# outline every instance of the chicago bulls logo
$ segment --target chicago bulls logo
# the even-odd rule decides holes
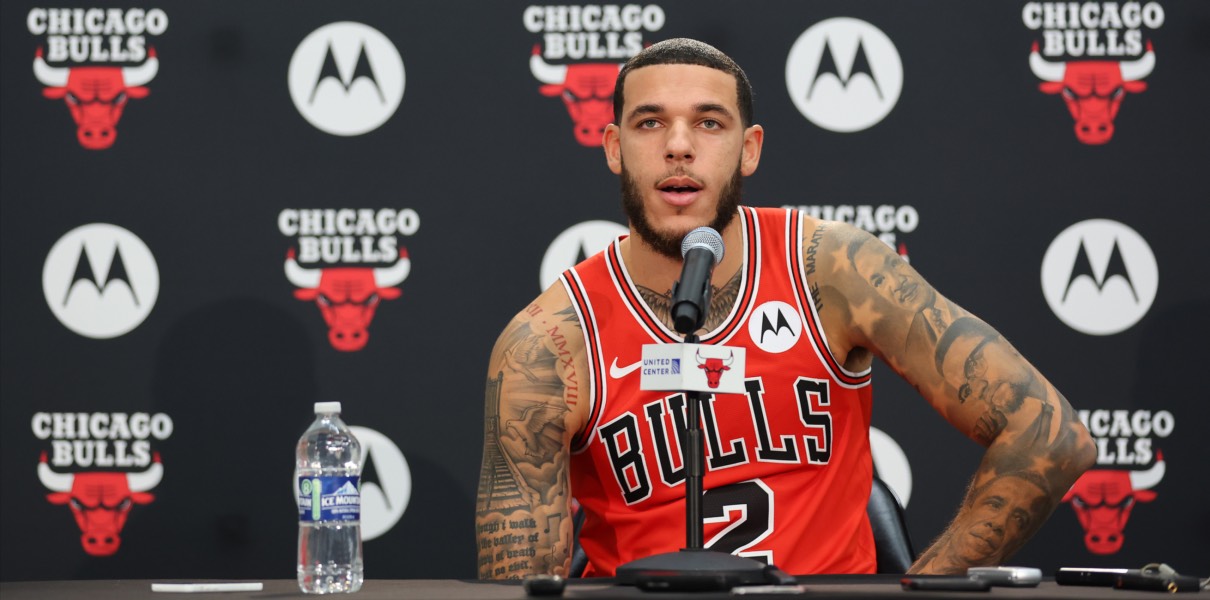
[[[1142,80],[1151,74],[1155,64],[1155,54],[1149,40],[1144,55],[1137,60],[1123,61],[1100,61],[1096,60],[1056,62],[1047,61],[1040,55],[1038,43],[1034,41],[1030,55],[1030,68],[1041,81],[1039,88],[1045,94],[1061,94],[1075,123],[1074,128],[1077,139],[1084,144],[1099,145],[1110,141],[1114,133],[1114,120],[1127,93],[1142,93],[1148,85]]]
[[[1124,541],[1124,528],[1136,503],[1152,502],[1158,496],[1150,489],[1161,481],[1165,472],[1165,464],[1162,453],[1157,452],[1157,461],[1151,468],[1144,471],[1134,471],[1103,469],[1089,471],[1082,475],[1063,498],[1062,502],[1070,502],[1085,533],[1084,539],[1087,549],[1094,554],[1104,555],[1113,554],[1120,550]]]
[[[47,455],[43,451],[38,468],[39,479],[51,492],[46,499],[52,504],[69,506],[82,533],[81,541],[84,551],[93,556],[110,556],[117,552],[121,544],[120,533],[134,504],[148,504],[154,500],[154,494],[147,493],[161,482],[163,470],[159,454],[155,452],[152,465],[145,472],[93,472],[59,473],[52,470],[47,463]]]
[[[294,293],[296,299],[316,302],[329,329],[329,341],[336,350],[348,352],[362,350],[368,341],[368,329],[380,301],[397,299],[402,291],[396,287],[404,281],[410,272],[410,261],[406,248],[400,248],[398,261],[392,266],[384,268],[352,267],[305,268],[299,265],[291,247],[285,262],[285,270],[288,280],[298,288]]]
[[[531,72],[537,80],[544,84],[539,89],[541,94],[548,97],[561,97],[573,122],[575,138],[582,146],[601,147],[604,128],[613,121],[613,104],[612,99],[615,83],[621,65],[617,63],[586,63],[567,65],[551,65],[542,58],[540,46],[535,45],[530,60]]]
[[[147,51],[149,58],[141,65],[132,67],[95,66],[79,67],[52,67],[43,59],[43,49],[38,47],[32,68],[38,81],[47,87],[42,92],[47,99],[64,99],[77,126],[77,139],[85,149],[102,150],[111,147],[116,139],[116,127],[129,100],[145,98],[150,92],[146,86],[157,74],[159,65],[154,46]]]
[[[710,388],[719,388],[722,373],[729,370],[734,360],[734,352],[731,352],[726,359],[720,358],[703,358],[699,349],[695,355],[699,368],[706,372],[707,382]]]

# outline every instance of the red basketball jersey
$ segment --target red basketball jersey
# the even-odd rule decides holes
[[[866,509],[873,474],[868,434],[870,419],[870,374],[848,372],[832,357],[807,286],[802,244],[803,215],[797,211],[742,207],[739,212],[744,244],[727,252],[744,252],[739,298],[724,322],[700,339],[702,344],[746,347],[745,394],[707,394],[702,403],[702,427],[707,446],[703,498],[704,541],[707,547],[769,562],[792,574],[875,572],[876,554]],[[640,391],[641,352],[643,344],[680,342],[683,338],[663,325],[642,300],[626,270],[617,243],[563,274],[562,279],[583,324],[592,385],[589,422],[573,441],[570,478],[572,491],[587,515],[579,540],[591,561],[585,576],[612,576],[618,565],[654,554],[675,551],[685,546],[685,464],[678,434],[686,418],[684,393]]]

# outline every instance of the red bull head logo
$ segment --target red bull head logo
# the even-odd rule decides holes
[[[36,53],[33,69],[38,81],[47,87],[42,92],[47,99],[64,99],[77,126],[77,138],[84,149],[101,150],[112,146],[116,138],[116,127],[128,100],[145,98],[150,92],[144,85],[154,78],[158,70],[158,61],[154,47],[149,49],[147,62],[135,67],[109,67],[99,66],[77,67],[53,67],[46,63],[40,47]]]
[[[715,388],[719,387],[721,375],[725,371],[729,371],[734,360],[734,352],[732,351],[726,359],[720,358],[703,358],[699,349],[695,355],[699,368],[706,371],[707,383],[710,388]]]
[[[542,60],[540,47],[535,45],[530,61],[531,73],[543,84],[539,89],[540,93],[549,97],[561,97],[573,122],[575,137],[582,146],[593,147],[601,146],[604,129],[613,121],[613,106],[612,97],[620,65],[615,63],[596,63],[565,65],[551,65]]]
[[[1165,465],[1162,454],[1157,453],[1157,462],[1147,471],[1105,470],[1088,471],[1076,482],[1063,498],[1063,502],[1070,502],[1085,533],[1084,541],[1088,550],[1095,554],[1105,555],[1119,552],[1124,540],[1123,531],[1134,505],[1139,502],[1150,502],[1156,498],[1156,493],[1150,490],[1164,477]]]
[[[355,267],[302,268],[295,259],[294,249],[290,249],[285,264],[287,279],[298,288],[294,294],[298,300],[315,301],[329,329],[329,341],[336,350],[349,352],[363,349],[368,341],[368,329],[380,301],[397,299],[402,291],[396,287],[406,279],[410,271],[410,261],[406,249],[401,249],[398,260],[393,266],[385,268]]]
[[[68,504],[82,533],[81,541],[84,551],[93,556],[111,556],[119,549],[121,531],[134,504],[148,504],[154,500],[154,495],[147,492],[158,485],[162,477],[162,466],[158,452],[154,454],[154,461],[149,469],[141,473],[102,472],[60,473],[51,470],[43,452],[38,468],[39,479],[45,487],[53,492],[46,496],[49,503],[59,505]]]
[[[1155,57],[1151,42],[1147,43],[1145,55],[1134,61],[1081,61],[1051,62],[1041,58],[1036,41],[1031,49],[1030,64],[1033,73],[1044,82],[1038,88],[1046,94],[1061,94],[1075,122],[1074,128],[1077,139],[1085,144],[1096,145],[1107,143],[1114,134],[1114,121],[1126,93],[1142,93],[1148,85],[1143,81],[1154,69]]]

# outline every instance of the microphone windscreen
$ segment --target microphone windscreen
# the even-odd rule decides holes
[[[688,233],[684,238],[681,246],[682,256],[686,257],[691,249],[699,247],[709,250],[714,255],[714,262],[716,265],[722,260],[724,253],[724,245],[720,234],[712,228],[703,226],[695,229]]]

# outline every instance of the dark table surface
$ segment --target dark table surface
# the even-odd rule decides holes
[[[1061,586],[1046,580],[1036,588],[1016,588],[998,587],[986,592],[936,592],[904,591],[899,584],[900,576],[869,575],[865,576],[821,576],[800,578],[802,590],[797,597],[816,598],[897,598],[901,600],[945,599],[949,600],[1027,598],[1118,600],[1154,599],[1168,597],[1168,593],[1079,586]],[[80,581],[0,582],[0,595],[5,600],[73,598],[96,600],[152,598],[156,600],[195,600],[217,598],[231,600],[314,597],[301,594],[294,580],[266,580],[261,592],[183,593],[151,592],[151,582],[184,582],[180,580],[96,580]],[[527,598],[526,593],[519,583],[413,579],[409,580],[368,580],[354,597],[360,600],[435,600],[458,599],[472,600],[509,599],[517,600]],[[765,594],[736,596],[726,592],[648,592],[632,587],[614,585],[610,580],[572,580],[565,589],[564,598],[622,599],[645,598],[656,600],[709,600],[725,598],[785,598],[783,594]],[[1210,591],[1204,590],[1199,593],[1182,593],[1179,597],[1210,597]]]

